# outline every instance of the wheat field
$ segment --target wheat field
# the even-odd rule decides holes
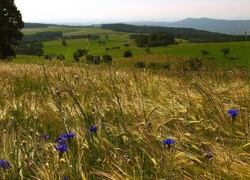
[[[120,69],[112,67],[100,68],[90,65],[72,66],[40,64],[26,64],[0,63],[0,171],[2,179],[35,179],[39,180],[78,179],[97,179],[130,180],[157,179],[161,180],[174,179],[248,179],[250,175],[250,146],[249,135],[250,105],[249,72],[235,68],[228,70],[216,68],[209,68],[199,71],[176,69],[157,72],[139,69]],[[238,110],[238,115],[231,115],[228,110]]]

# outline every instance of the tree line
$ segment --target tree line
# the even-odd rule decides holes
[[[58,31],[57,32],[53,32],[47,31],[49,32],[41,32],[34,34],[29,35],[25,35],[23,36],[22,41],[19,42],[19,45],[14,47],[14,50],[16,54],[31,55],[36,55],[40,56],[44,54],[43,47],[43,43],[41,42],[45,41],[57,39],[61,38],[63,35],[63,33]]]
[[[39,42],[52,40],[56,39],[61,38],[63,37],[63,33],[59,31],[53,32],[48,31],[44,32],[39,32],[35,34],[24,35],[22,39],[22,42],[20,43],[26,43]]]
[[[24,26],[24,28],[46,28],[51,25],[49,24],[35,23],[25,23]]]
[[[82,34],[84,35],[78,35],[64,36],[63,39],[87,39],[85,38],[95,40],[100,38],[100,36],[99,35],[95,35],[85,34],[86,35]]]
[[[224,42],[241,41],[245,41],[246,39],[244,35],[240,36],[241,35],[230,35],[212,32],[202,30],[198,30],[191,28],[178,28],[170,27],[150,26],[138,26],[119,23],[117,24],[106,24],[102,25],[102,29],[107,29],[119,32],[126,32],[140,34],[166,34],[170,37],[184,39],[188,40],[191,42],[201,43],[210,42]]]
[[[135,41],[138,47],[149,47],[166,46],[172,44],[175,42],[174,38],[165,34],[151,34],[149,35],[131,35],[130,37],[131,39],[135,39]]]
[[[41,43],[35,43],[25,44],[21,44],[18,46],[14,47],[14,49],[16,53],[16,54],[29,55],[35,55],[40,56],[44,54],[43,48],[43,46],[44,48],[43,43],[39,42]]]

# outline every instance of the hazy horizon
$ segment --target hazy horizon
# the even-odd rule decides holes
[[[22,15],[24,22],[39,23],[71,24],[89,24],[112,23],[124,22],[143,21],[158,21],[170,22],[182,20],[188,18],[205,18],[229,20],[250,20],[250,14],[248,13],[250,5],[250,0],[240,0],[236,1],[232,0],[205,0],[201,1],[195,0],[178,0],[174,1],[168,0],[139,0],[135,1],[129,0],[108,0],[104,1],[98,0],[85,1],[79,0],[73,0],[69,1],[65,0],[45,0],[41,1],[35,0],[15,0],[15,4]]]

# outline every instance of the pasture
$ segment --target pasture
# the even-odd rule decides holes
[[[101,55],[107,54],[111,55],[113,59],[122,58],[125,50],[130,50],[133,54],[134,57],[146,54],[146,48],[138,48],[133,40],[129,39],[129,33],[119,33],[109,30],[105,30],[98,27],[60,27],[50,26],[47,28],[27,28],[23,30],[24,34],[28,34],[40,32],[51,31],[62,31],[64,36],[79,35],[99,35],[100,39],[95,40],[83,39],[66,39],[67,46],[63,46],[60,39],[51,41],[43,42],[44,46],[44,54],[63,54],[68,61],[73,61],[73,54],[78,48],[85,49],[89,49],[89,54],[103,56]],[[177,41],[181,44],[164,47],[154,47],[150,48],[151,53],[156,55],[160,54],[168,56],[177,56],[184,59],[190,57],[198,57],[202,59],[208,59],[212,61],[220,62],[224,66],[233,66],[231,65],[245,66],[249,67],[250,55],[250,46],[249,42],[238,42],[216,43],[188,43],[188,41],[178,39]],[[228,54],[228,58],[225,58],[223,53],[221,51],[222,48],[230,48],[230,53]],[[122,48],[121,49],[106,52],[106,48],[118,47],[117,46]],[[201,51],[204,50],[210,53],[204,58]],[[105,45],[100,45],[98,41],[105,41]],[[19,62],[19,56],[13,61]],[[125,43],[131,45],[128,47],[124,47]],[[31,59],[39,59],[35,57]]]
[[[52,53],[65,55],[67,59],[63,61],[55,60],[49,61],[37,56],[19,56],[10,63],[0,62],[0,171],[2,179],[44,179],[53,180],[64,179],[102,180],[186,179],[248,179],[250,175],[250,142],[249,138],[250,128],[249,122],[250,118],[250,78],[249,69],[238,68],[240,65],[249,66],[249,61],[246,42],[211,44],[189,44],[185,42],[178,45],[163,47],[151,48],[151,54],[146,54],[145,48],[138,48],[128,37],[127,33],[116,33],[105,30],[107,34],[101,35],[101,39],[106,41],[105,45],[99,45],[97,40],[75,39],[67,39],[67,47],[61,46],[61,40],[57,40],[44,42],[44,50],[46,54]],[[112,66],[104,65],[93,65],[80,62],[73,62],[73,52],[79,48],[88,48],[90,53],[94,55],[110,54],[113,58]],[[183,68],[183,64],[193,56],[201,57],[204,67],[199,71]],[[148,63],[155,62],[170,65],[170,69],[161,70],[142,68],[135,68],[134,64],[139,61]],[[236,60],[225,59],[220,50],[224,46],[229,47]],[[132,51],[134,57],[124,58],[123,53],[126,48]],[[203,48],[211,53],[209,58],[202,58],[201,51]],[[121,49],[107,52],[104,47],[120,46]],[[77,28],[71,31],[65,29],[65,33],[78,33]],[[131,43],[129,47],[122,47],[124,42]],[[102,30],[95,27],[97,33]],[[25,33],[32,33],[31,29]]]

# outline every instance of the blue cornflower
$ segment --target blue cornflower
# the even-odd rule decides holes
[[[55,139],[55,143],[56,142],[59,144],[64,144],[65,140],[66,139],[62,139],[60,136],[59,138]]]
[[[230,109],[229,111],[228,109],[228,114],[234,118],[235,117],[239,114],[239,110],[235,109]]]
[[[206,157],[207,159],[211,159],[213,157],[211,153],[209,151],[207,154],[206,152]]]
[[[11,168],[11,166],[9,162],[10,161],[4,160],[0,160],[0,167],[5,168],[3,169],[7,169]]]
[[[55,91],[58,95],[60,93],[60,89],[61,88],[57,87],[56,86]]]
[[[57,151],[64,152],[67,150],[67,146],[64,144],[59,144],[55,146],[55,148]]]
[[[74,137],[75,135],[75,134],[71,132],[69,133],[63,133],[61,136],[62,139],[68,139],[68,140]]]
[[[43,133],[42,138],[46,140],[47,138],[48,140],[49,136],[45,134],[44,135]]]
[[[174,144],[175,140],[171,138],[169,138],[163,141],[163,145],[166,145],[171,146],[169,145]]]
[[[64,133],[59,137],[55,140],[55,141],[59,143],[63,143],[68,140],[74,137],[75,135],[75,134],[71,132],[69,133]]]
[[[64,138],[64,136],[62,135],[60,136],[56,139],[55,140],[56,142],[60,144],[60,143],[64,143],[64,141],[68,139]]]
[[[97,126],[93,126],[89,128],[89,131],[92,132],[96,132],[97,130]]]
[[[68,180],[68,178],[64,177],[63,180]]]

